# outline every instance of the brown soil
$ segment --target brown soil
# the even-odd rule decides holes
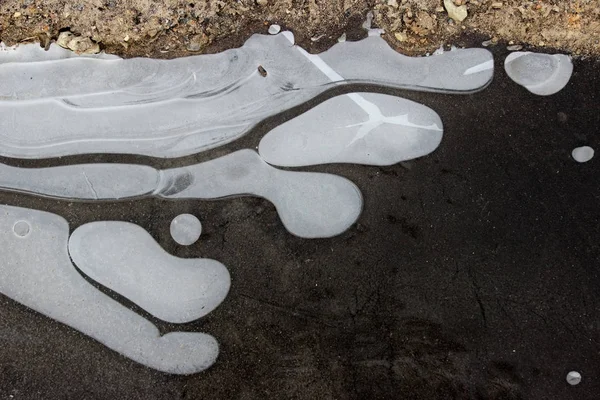
[[[85,38],[90,38],[108,52],[128,57],[145,56],[168,58],[191,54],[217,52],[230,47],[239,46],[252,33],[265,33],[270,25],[275,23],[293,31],[299,43],[314,52],[327,49],[345,32],[350,41],[365,35],[361,25],[368,10],[374,11],[374,25],[383,28],[387,33],[383,36],[399,51],[409,54],[421,54],[437,48],[442,44],[460,44],[460,38],[467,36],[499,43],[552,48],[581,55],[596,55],[600,53],[600,0],[563,1],[559,0],[539,0],[535,1],[515,0],[496,1],[488,0],[455,0],[456,4],[466,4],[469,16],[462,22],[458,23],[449,18],[441,0],[240,0],[236,1],[206,0],[6,0],[0,3],[0,39],[7,44],[38,41],[46,45],[57,38],[60,31],[68,30]]]

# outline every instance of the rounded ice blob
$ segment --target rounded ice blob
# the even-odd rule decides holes
[[[269,34],[274,35],[278,34],[281,30],[281,29],[280,25],[274,24],[273,24],[269,27],[268,32]]]
[[[373,93],[352,93],[331,98],[302,114],[278,126],[265,135],[259,143],[259,154],[267,162],[275,166],[294,167],[333,163],[347,163],[384,166],[421,157],[433,152],[440,144],[443,134],[443,127],[441,119],[435,111],[419,103],[389,95]]]
[[[170,226],[170,232],[173,239],[180,245],[187,246],[194,244],[200,237],[202,230],[202,225],[198,218],[190,214],[181,214],[173,219]]]
[[[545,96],[554,94],[564,88],[569,81],[573,71],[573,65],[570,57],[563,54],[556,54],[552,55],[548,54],[527,52],[513,52],[506,57],[504,65],[507,75],[515,82],[524,87],[531,92],[537,95]]]
[[[27,236],[30,232],[31,231],[31,227],[29,223],[25,221],[17,221],[13,226],[13,232],[14,232],[16,236],[23,238]]]
[[[581,146],[583,147],[578,147],[573,150],[572,152],[572,156],[574,160],[580,163],[584,163],[590,161],[594,156],[594,149],[588,146]]]
[[[573,386],[577,385],[581,382],[582,378],[581,374],[580,373],[575,371],[572,371],[568,373],[566,379],[569,384]]]

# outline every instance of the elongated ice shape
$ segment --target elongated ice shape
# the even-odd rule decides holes
[[[75,269],[70,260],[67,248],[69,229],[68,223],[61,217],[45,212],[9,206],[0,205],[0,240],[3,250],[0,266],[0,292],[12,299],[32,309],[69,326],[97,340],[110,348],[139,363],[161,371],[176,374],[192,374],[210,367],[216,360],[219,350],[217,341],[211,336],[202,333],[174,332],[161,336],[157,328],[150,322],[98,290],[84,279]]]
[[[260,142],[259,153],[266,162],[277,166],[294,167],[331,163],[351,163],[371,165],[389,165],[423,156],[435,150],[441,142],[443,130],[440,118],[433,110],[420,104],[404,99],[383,94],[361,93],[357,101],[346,95],[332,98],[291,120],[271,130]]]
[[[69,253],[76,266],[89,277],[129,299],[156,317],[165,321],[175,323],[185,323],[201,318],[215,309],[226,297],[230,287],[230,277],[227,268],[217,261],[209,259],[183,259],[175,257],[165,252],[146,230],[132,223],[115,221],[100,221],[86,224],[76,229],[69,238]]]
[[[52,197],[79,200],[106,200],[150,196],[173,199],[216,199],[239,195],[248,195],[266,198],[274,204],[284,225],[292,233],[303,238],[319,238],[335,236],[345,231],[358,219],[362,210],[362,196],[355,184],[345,178],[330,174],[279,170],[268,165],[255,151],[246,149],[203,163],[184,167],[158,171],[146,166],[123,164],[87,164],[35,169],[18,168],[0,164],[0,188]]]
[[[504,64],[505,70],[508,76],[515,82],[524,87],[532,93],[543,96],[555,94],[566,86],[571,77],[573,69],[573,65],[570,57],[563,54],[549,54],[526,52],[512,52],[507,57]]]
[[[164,157],[175,157],[192,154],[231,142],[245,133],[263,119],[303,103],[335,85],[354,83],[367,83],[406,89],[455,93],[470,93],[487,87],[493,76],[493,59],[491,53],[483,49],[458,50],[433,57],[413,58],[396,53],[380,36],[371,36],[358,42],[343,42],[318,55],[311,55],[288,41],[286,32],[276,35],[254,35],[240,48],[213,55],[200,55],[172,60],[136,59],[121,60],[73,57],[59,60],[54,54],[48,61],[40,61],[36,52],[36,62],[24,62],[24,57],[12,56],[21,62],[6,62],[9,52],[0,53],[0,121],[0,154],[8,157],[29,158],[42,158],[85,153],[125,153]],[[21,46],[12,51],[20,52],[25,46]]]

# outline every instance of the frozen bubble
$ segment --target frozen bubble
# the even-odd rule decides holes
[[[181,214],[174,218],[170,226],[170,231],[171,235],[176,242],[181,245],[188,246],[194,244],[200,237],[202,230],[202,225],[198,218],[190,214]]]
[[[581,374],[580,373],[575,371],[572,371],[568,373],[566,379],[569,384],[575,386],[573,385],[577,385],[581,382],[582,378]]]
[[[269,34],[274,35],[278,34],[281,30],[281,29],[280,25],[274,24],[273,24],[269,27],[268,32]]]
[[[504,66],[507,74],[513,81],[521,85],[534,94],[543,96],[555,94],[566,86],[570,79],[573,69],[573,65],[569,56],[562,54],[556,54],[552,55],[548,54],[517,51],[509,54],[505,60]]]
[[[14,232],[16,236],[21,237],[25,237],[30,233],[31,229],[31,228],[28,222],[24,221],[19,221],[14,224],[13,229]]]
[[[580,163],[584,163],[590,161],[594,156],[594,149],[588,146],[583,146],[581,147],[575,148],[572,152],[572,156],[574,160]]]

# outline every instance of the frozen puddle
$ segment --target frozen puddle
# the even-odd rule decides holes
[[[46,196],[77,200],[103,200],[150,196],[172,199],[217,199],[232,196],[252,195],[265,198],[274,204],[284,225],[292,234],[305,238],[320,238],[336,236],[346,230],[360,217],[363,202],[361,193],[354,183],[343,177],[323,173],[284,171],[270,167],[255,151],[246,149],[238,151],[217,159],[194,165],[159,171],[147,166],[122,164],[87,164],[35,169],[11,167],[0,163],[0,188]]]
[[[188,214],[181,214],[172,220],[170,227],[170,232],[174,241],[183,246],[188,246],[193,244],[198,241],[202,231],[202,226],[200,221],[194,215]]]
[[[86,153],[124,153],[163,157],[176,157],[192,154],[228,143],[241,136],[263,119],[308,101],[336,84],[363,83],[416,90],[455,93],[471,93],[485,88],[493,77],[493,57],[486,49],[457,50],[432,57],[411,58],[397,53],[377,34],[357,42],[343,42],[318,55],[310,54],[294,44],[291,32],[284,32],[276,35],[254,35],[240,48],[212,55],[201,55],[171,60],[137,58],[124,60],[104,55],[100,57],[76,57],[53,46],[47,55],[35,44],[0,50],[0,155],[21,158],[44,158]]]
[[[161,371],[176,374],[192,374],[210,367],[215,361],[219,352],[218,342],[211,336],[203,333],[175,332],[161,336],[157,328],[151,323],[98,290],[84,279],[76,270],[70,260],[67,248],[69,231],[68,223],[61,217],[46,212],[1,205],[0,210],[0,236],[4,251],[0,267],[0,292],[14,300],[32,309],[82,332],[134,361]]]
[[[556,54],[552,55],[548,54],[527,52],[513,52],[508,55],[504,64],[507,75],[515,82],[524,87],[534,94],[543,96],[555,94],[566,86],[571,77],[573,69],[573,65],[570,57],[563,54]]]
[[[69,253],[74,263],[81,271],[94,280],[129,299],[157,318],[174,323],[186,323],[200,318],[211,312],[225,299],[230,288],[230,276],[225,266],[215,260],[207,259],[183,259],[175,257],[165,252],[146,230],[132,223],[111,221],[89,223],[77,228],[69,239]]]
[[[294,167],[331,163],[350,163],[372,165],[389,165],[427,155],[438,147],[442,138],[442,123],[436,112],[422,105],[405,99],[387,95],[368,93],[352,93],[329,99],[301,115],[273,129],[260,142],[259,153],[266,162],[277,166]]]

